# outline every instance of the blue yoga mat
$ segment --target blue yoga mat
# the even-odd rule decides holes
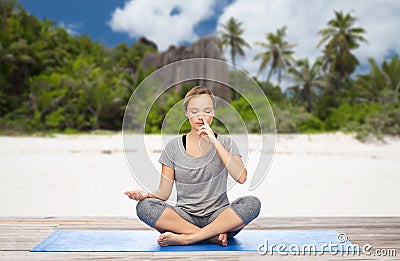
[[[269,252],[292,252],[310,245],[316,246],[311,252],[329,252],[333,248],[328,248],[328,245],[338,245],[332,250],[339,252],[354,252],[354,250],[348,251],[351,242],[347,240],[344,234],[340,234],[334,230],[243,230],[234,238],[229,240],[228,246],[224,247],[220,245],[207,242],[201,242],[193,245],[181,246],[170,246],[162,247],[157,244],[158,232],[149,230],[57,230],[32,249],[31,252],[169,252],[204,251],[224,251]]]

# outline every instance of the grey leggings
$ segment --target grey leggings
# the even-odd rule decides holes
[[[217,218],[223,210],[229,207],[240,217],[245,225],[249,224],[253,220],[260,214],[261,202],[257,197],[251,196],[245,196],[237,199],[230,204],[217,210],[210,215],[209,216],[201,217],[191,215],[180,208],[172,206],[159,199],[149,198],[144,199],[138,202],[136,208],[138,218],[151,227],[154,228],[157,221],[166,208],[168,207],[175,211],[180,216],[187,221],[201,228],[209,224]],[[239,230],[228,232],[228,238],[231,238],[241,231]],[[157,230],[161,233],[166,231]]]

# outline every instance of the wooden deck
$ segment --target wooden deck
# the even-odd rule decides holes
[[[332,255],[327,252],[320,256],[296,255],[283,256],[277,253],[261,256],[257,253],[241,252],[209,252],[151,253],[109,253],[105,252],[75,253],[46,253],[28,252],[36,245],[56,230],[63,229],[99,229],[103,230],[112,229],[124,230],[147,229],[145,225],[133,217],[25,217],[0,217],[0,260],[79,260],[98,259],[107,260],[111,259],[118,260],[197,260],[201,259],[212,260],[222,259],[227,260],[290,260],[296,259],[307,260],[344,260],[348,259],[357,260],[400,260],[400,217],[287,217],[259,218],[249,225],[247,229],[333,229],[346,234],[351,242],[360,246],[367,244],[372,246],[371,253],[378,249],[384,249],[383,252],[395,251],[397,256],[369,256],[364,254],[353,256]]]

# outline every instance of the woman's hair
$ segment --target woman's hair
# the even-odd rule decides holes
[[[203,94],[208,94],[212,100],[214,109],[216,108],[216,103],[214,95],[211,90],[203,86],[195,86],[197,87],[193,87],[190,91],[189,90],[185,96],[184,101],[184,108],[185,112],[187,111],[187,107],[190,100],[193,96],[195,96]]]

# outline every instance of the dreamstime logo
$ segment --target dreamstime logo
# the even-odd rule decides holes
[[[165,66],[155,71],[142,81],[131,96],[126,108],[123,121],[123,140],[125,156],[132,175],[139,184],[147,191],[154,191],[158,188],[160,177],[160,172],[154,165],[146,147],[148,140],[145,130],[149,114],[154,105],[169,91],[174,87],[188,83],[201,82],[195,85],[211,85],[214,93],[223,88],[229,88],[245,99],[256,117],[256,122],[251,123],[257,127],[259,136],[262,140],[260,145],[250,158],[248,157],[249,143],[248,131],[245,120],[240,116],[241,114],[222,97],[216,97],[217,107],[214,118],[222,124],[238,145],[245,165],[249,162],[256,163],[256,168],[248,176],[250,180],[249,190],[254,190],[262,183],[271,165],[275,149],[276,131],[273,113],[267,98],[262,90],[252,77],[241,69],[224,61],[205,58],[197,58],[179,61]],[[175,103],[164,116],[161,133],[164,148],[170,140],[179,135],[179,131],[186,120],[183,108],[183,99]],[[185,168],[194,166],[181,166]],[[233,76],[228,78],[228,73]]]
[[[287,255],[324,255],[324,254],[348,256],[348,255],[359,256],[362,254],[368,256],[396,256],[396,249],[378,248],[374,248],[369,244],[364,244],[361,248],[358,244],[354,244],[349,241],[345,233],[338,233],[335,240],[331,240],[325,243],[319,245],[313,244],[279,244],[271,243],[267,240],[257,246],[257,251],[259,255],[266,255],[268,252],[271,256],[275,253],[286,256]]]
[[[339,233],[337,236],[337,241],[340,243],[344,243],[348,241],[347,235],[344,233]]]
[[[258,254],[265,255],[270,252],[272,256],[275,251],[281,255],[306,255],[304,254],[313,255],[311,254],[318,255],[316,254],[323,255],[324,253],[328,253],[332,255],[336,255],[339,253],[344,253],[348,254],[351,253],[355,254],[359,254],[361,248],[357,245],[351,244],[348,240],[346,234],[340,232],[336,237],[335,241],[331,240],[327,242],[320,245],[310,244],[289,244],[291,245],[283,244],[277,244],[271,243],[267,240],[260,244],[257,249]]]

